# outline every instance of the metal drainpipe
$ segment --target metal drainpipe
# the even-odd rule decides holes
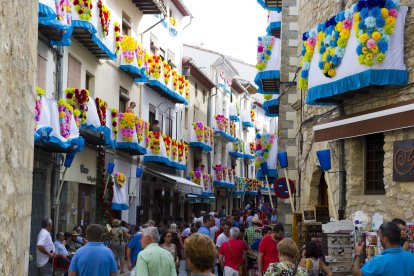
[[[64,157],[59,153],[53,153],[52,183],[52,204],[54,223],[55,231],[55,235],[58,231],[59,223],[59,219],[60,199],[57,198],[58,188],[59,190],[61,164],[60,160]],[[56,58],[56,91],[57,89],[56,97],[56,101],[63,97],[63,80],[62,61],[64,50],[62,46],[58,46],[55,52]]]
[[[346,199],[346,183],[345,160],[345,151],[344,140],[342,139],[338,141],[339,158],[338,162],[339,170],[339,178],[338,183],[339,187],[338,192],[339,190],[339,207],[338,211],[339,219],[341,220],[345,219]],[[342,11],[344,7],[344,0],[336,0],[336,8],[338,13]],[[339,112],[340,116],[346,115],[345,114],[345,112],[342,106],[339,107]]]

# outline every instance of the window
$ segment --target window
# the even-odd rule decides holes
[[[43,89],[46,89],[46,83],[47,65],[47,59],[38,54],[37,57],[37,70],[36,81],[36,85]]]
[[[244,177],[249,178],[249,164],[245,162],[244,165]]]
[[[122,35],[131,35],[131,20],[129,16],[123,12],[122,15]]]
[[[150,126],[154,124],[154,122],[156,119],[156,107],[150,104],[149,109],[149,120]]]
[[[129,99],[130,101],[129,95],[129,91],[122,87],[120,87],[119,94],[119,111],[120,113],[124,113],[125,112],[128,105]]]
[[[93,99],[94,91],[94,86],[95,82],[94,77],[91,73],[87,72],[86,71],[85,84],[85,89],[87,89],[90,93],[90,95]]]
[[[168,63],[173,67],[171,68],[176,68],[175,61],[175,55],[171,50],[167,50],[167,53],[168,57],[167,55]]]
[[[166,118],[165,130],[165,134],[169,136],[170,137],[172,137],[173,121],[171,117],[167,114],[165,120]]]
[[[195,97],[199,96],[198,95],[198,84],[199,83],[195,82]]]
[[[68,60],[68,70],[67,87],[72,88],[81,88],[81,63],[75,58],[71,55],[69,53]]]
[[[185,129],[188,129],[188,107],[185,107],[184,121],[184,125]]]
[[[158,43],[158,38],[154,35],[151,32],[150,39],[150,52],[152,55],[156,55],[159,48]]]
[[[161,48],[160,47],[158,55],[161,57],[162,61],[165,61],[165,50],[164,50]]]
[[[385,194],[384,183],[384,165],[383,167],[384,159],[384,133],[375,134],[369,135],[365,137],[365,194]]]

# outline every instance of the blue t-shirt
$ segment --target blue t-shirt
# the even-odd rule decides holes
[[[142,250],[141,239],[141,233],[138,233],[134,235],[130,241],[129,240],[128,246],[131,250],[131,261],[134,268],[139,252]]]
[[[77,250],[71,262],[69,270],[77,273],[78,276],[96,276],[109,275],[113,272],[117,273],[117,267],[115,259],[113,254],[111,250],[103,245],[103,243],[99,242],[90,242]]]
[[[362,267],[361,271],[363,276],[386,276],[390,275],[395,276],[409,276],[413,275],[414,271],[414,256],[411,252],[403,250],[400,246],[399,248],[392,248],[384,250],[380,255],[375,257],[369,262]]]
[[[254,241],[251,246],[250,246],[252,250],[257,251],[258,251],[258,248],[260,243],[262,239],[261,239]]]

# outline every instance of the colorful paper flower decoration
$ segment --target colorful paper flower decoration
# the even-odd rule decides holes
[[[161,61],[162,61],[160,56],[155,55],[153,56],[148,58],[149,70],[149,74],[153,77],[158,80],[160,78],[161,72]]]
[[[385,55],[389,47],[390,36],[394,33],[394,28],[398,15],[400,4],[399,0],[388,0],[386,1],[376,1],[369,6],[368,2],[361,1],[356,5],[354,7],[354,28],[359,44],[356,50],[359,63],[370,67],[377,63],[382,63],[386,57]]]
[[[218,114],[215,116],[216,123],[219,129],[219,130],[227,132],[229,124],[228,121],[229,123],[228,117],[227,119],[224,115]]]
[[[169,19],[171,26],[174,26],[175,28],[176,24],[176,20],[172,17],[169,18]]]
[[[189,91],[190,87],[189,84],[189,80],[187,79],[185,79],[185,96],[188,101],[189,97]]]
[[[167,61],[163,61],[163,72],[165,85],[169,85],[168,84],[170,80],[171,75],[171,71],[172,67],[171,66]]]
[[[111,110],[112,122],[112,130],[114,135],[115,141],[118,137],[118,110],[116,108],[112,108]]]
[[[154,154],[159,154],[160,152],[160,140],[161,134],[160,132],[156,132],[150,131],[148,134],[149,146],[151,150]]]
[[[118,188],[122,188],[124,185],[126,181],[126,179],[124,173],[116,172],[114,173],[115,179],[115,183],[120,187]]]
[[[198,142],[202,142],[204,139],[204,126],[202,122],[193,122],[193,126],[196,136]]]
[[[166,153],[168,157],[170,156],[171,148],[171,138],[167,135],[163,134],[163,138],[166,149]]]
[[[254,142],[250,142],[249,144],[250,148],[250,154],[254,154],[255,152],[255,143]]]
[[[144,66],[146,52],[142,45],[139,42],[136,51],[136,56],[138,65],[140,68]]]
[[[105,126],[106,124],[106,118],[107,104],[104,100],[100,98],[96,98],[95,101],[96,106],[98,114],[100,120],[101,126]]]
[[[203,173],[204,191],[205,189],[205,191],[209,190],[210,186],[210,178],[211,178],[209,174],[205,173]]]
[[[224,169],[226,168],[218,164],[216,164],[213,168],[215,172],[215,174],[216,180],[221,181],[223,180],[223,169]]]
[[[144,134],[146,134],[148,130],[148,123],[141,118],[138,118],[136,115],[135,120],[136,120],[135,124],[135,128],[137,135],[138,143],[140,143],[142,142],[144,138]]]
[[[186,81],[184,76],[182,75],[178,75],[179,91],[180,94],[182,95],[185,91],[185,85]]]
[[[110,18],[110,12],[108,8],[102,2],[102,0],[98,0],[98,2],[99,16],[102,29],[102,33],[103,37],[105,37],[109,34]]]
[[[40,117],[41,111],[43,107],[42,106],[42,97],[44,97],[45,93],[45,91],[39,87],[37,85],[36,88],[36,94],[35,111],[35,130],[37,129],[39,121],[40,121]]]
[[[57,16],[57,19],[69,25],[71,25],[72,18],[71,13],[71,8],[70,1],[68,0],[55,0],[55,4]],[[66,22],[65,22],[64,21],[66,15]]]
[[[214,133],[215,135],[214,129],[210,128],[210,141],[212,146],[214,146]]]
[[[176,161],[178,156],[177,157],[178,152],[178,148],[177,141],[176,139],[172,139],[172,160],[175,161]]]
[[[126,35],[124,35],[121,42],[122,55],[126,63],[131,63],[135,60],[136,56],[136,51],[138,47],[138,43],[137,40],[130,36]]]
[[[203,130],[204,139],[204,143],[208,143],[210,139],[210,128],[208,126],[204,126],[204,132]]]
[[[185,146],[184,142],[178,142],[178,161],[181,162],[182,162],[184,158],[184,154]]]
[[[254,124],[255,120],[255,111],[256,110],[252,109],[250,110],[251,120]]]
[[[90,92],[86,89],[65,88],[66,100],[66,102],[73,107],[74,110],[78,110],[80,113],[79,117],[80,121],[81,124],[85,124],[86,122],[88,111],[89,93]]]
[[[75,6],[75,10],[78,14],[80,19],[82,20],[89,21],[92,17],[92,9],[93,7],[92,0],[73,0],[73,5]]]
[[[276,134],[264,134],[262,135],[258,134],[256,140],[255,163],[254,161],[254,163],[256,168],[259,168],[261,163],[267,162],[266,161],[269,156],[269,152],[271,149],[276,138]]]
[[[200,171],[192,171],[190,172],[191,180],[191,181],[199,185],[201,184],[202,172]]]
[[[114,25],[115,42],[116,49],[116,53],[120,53],[119,52],[121,48],[121,44],[122,38],[120,31],[121,32],[120,26],[119,22],[115,22]]]
[[[58,102],[59,122],[60,128],[60,132],[63,137],[67,139],[70,135],[70,120],[72,115],[73,109],[70,105],[66,103],[64,99],[60,99]]]
[[[276,38],[272,36],[263,36],[265,37],[260,37],[258,38],[257,59],[257,63],[256,68],[260,71],[264,71],[262,70],[266,69],[268,60],[270,60],[272,53],[273,47],[276,40]]]
[[[236,126],[234,122],[230,121],[230,135],[235,138],[236,138],[237,134],[236,136]]]
[[[135,129],[136,117],[133,113],[125,112],[127,113],[121,113],[117,116],[119,116],[120,125],[121,135],[122,140],[126,142],[131,142],[133,141],[133,137],[135,133]]]

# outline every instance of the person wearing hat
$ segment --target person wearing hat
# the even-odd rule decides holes
[[[78,238],[79,235],[77,231],[75,230],[73,230],[70,236],[70,241],[69,239],[68,245],[70,249],[69,250],[73,252],[76,252],[80,247],[81,249],[82,245],[77,238]]]
[[[247,240],[249,247],[257,240],[261,239],[262,237],[261,228],[260,230],[259,225],[262,223],[257,215],[255,215],[252,220],[252,226],[247,228],[246,232]]]
[[[115,218],[112,222],[112,228],[109,233],[109,234],[111,238],[111,247],[113,254],[114,254],[117,265],[119,265],[120,273],[122,274],[124,273],[125,251],[125,243],[128,237],[126,232],[121,226],[121,221]]]

